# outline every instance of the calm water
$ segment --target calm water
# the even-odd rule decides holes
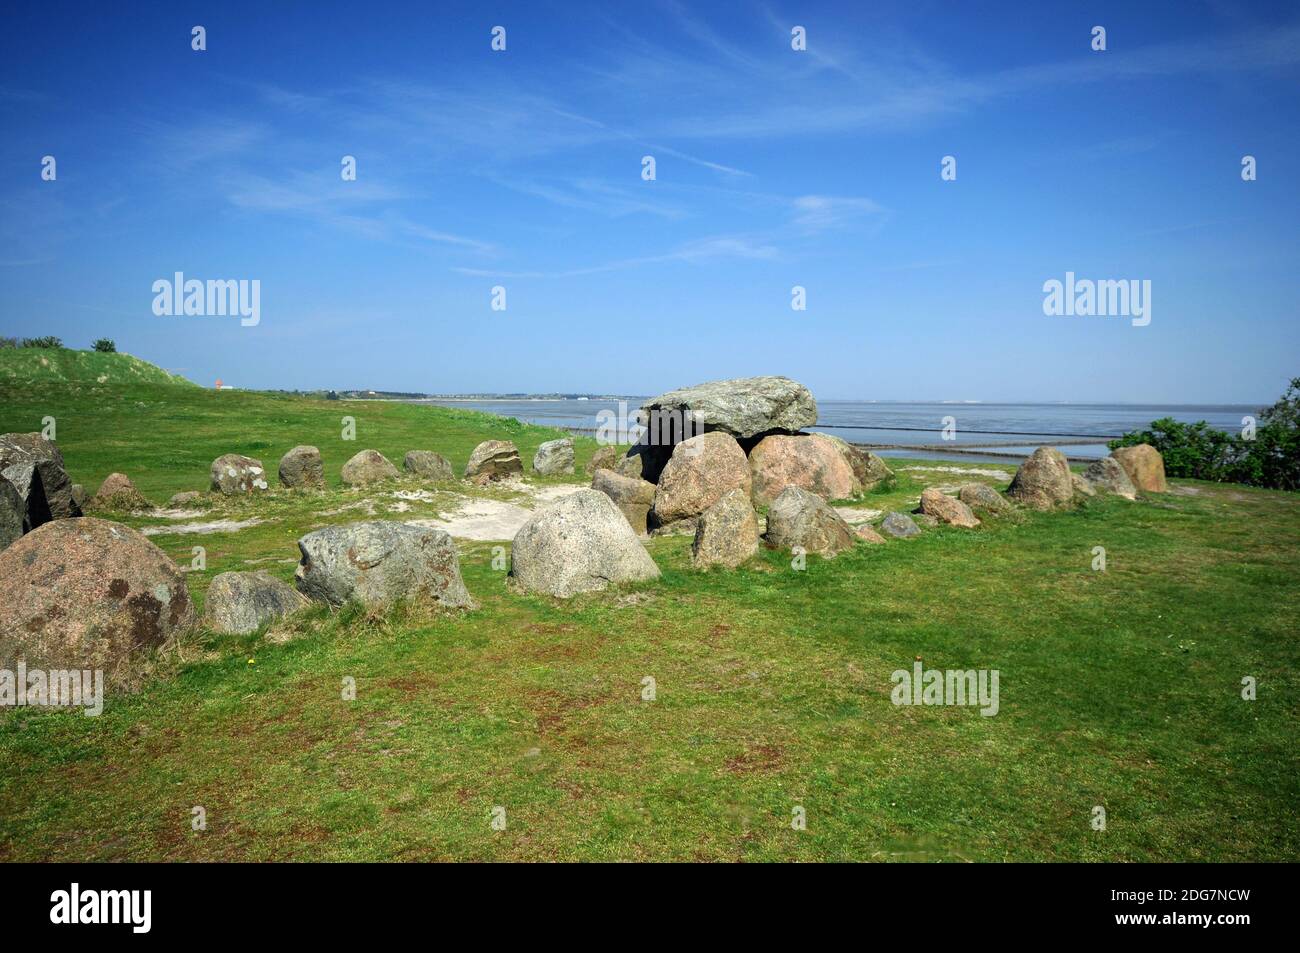
[[[818,401],[820,418],[815,430],[831,433],[855,443],[897,445],[901,447],[939,446],[966,449],[984,448],[988,460],[1006,456],[1027,456],[1037,445],[1059,446],[1068,456],[1087,459],[1104,456],[1109,452],[1104,441],[1168,416],[1187,423],[1203,420],[1224,431],[1239,431],[1244,415],[1257,415],[1260,409],[1252,405],[1024,404],[916,402]],[[619,413],[618,400],[434,400],[429,403],[483,410],[542,425],[593,430],[597,427],[597,414],[604,409]],[[944,441],[941,434],[946,416],[956,419],[955,440]],[[627,397],[626,405],[629,416],[638,408],[644,397]],[[881,450],[883,456],[907,455],[907,450]],[[954,459],[973,460],[985,455],[953,454]],[[944,452],[926,450],[924,456],[943,459]]]

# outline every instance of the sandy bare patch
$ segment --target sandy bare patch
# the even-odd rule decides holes
[[[833,506],[833,510],[851,526],[857,526],[868,522],[876,517],[880,516],[885,511],[861,507]]]
[[[202,522],[196,522],[165,526],[151,526],[142,528],[140,532],[145,536],[178,534],[205,534],[231,532],[235,532],[263,523],[261,519],[254,518],[241,521],[231,520],[217,520]]]
[[[1009,471],[977,468],[967,468],[947,466],[909,466],[900,469],[911,472],[927,472],[949,473],[965,475],[976,475],[994,477],[1009,481],[1012,475]]]
[[[159,518],[174,519],[193,519],[204,515],[206,511],[200,510],[176,508],[157,508],[148,513],[148,515]]]
[[[467,497],[452,510],[439,518],[406,521],[416,525],[421,525],[443,530],[455,537],[481,541],[510,540],[534,512],[534,508],[511,502]],[[528,493],[536,504],[543,505],[585,488],[581,485],[545,487]]]

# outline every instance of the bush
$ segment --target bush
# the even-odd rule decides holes
[[[63,343],[60,338],[51,335],[37,338],[24,338],[21,342],[21,347],[28,348],[60,349],[64,347]]]
[[[116,353],[117,349],[114,341],[106,338],[101,338],[93,342],[92,346],[94,351],[104,353]]]
[[[14,337],[0,337],[0,349],[11,348],[17,348],[19,344],[18,339]]]
[[[1276,404],[1260,412],[1253,437],[1225,432],[1212,428],[1204,421],[1188,425],[1166,417],[1153,422],[1147,430],[1130,432],[1108,444],[1111,449],[1145,443],[1161,452],[1167,475],[1221,482],[1232,482],[1277,489],[1300,490],[1300,378],[1296,378]]]

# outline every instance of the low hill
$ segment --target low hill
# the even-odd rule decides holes
[[[140,384],[163,384],[197,386],[183,377],[170,373],[155,365],[124,353],[108,353],[60,348],[2,348],[0,352],[0,383],[11,384],[24,382],[43,383],[64,382],[69,383]]]

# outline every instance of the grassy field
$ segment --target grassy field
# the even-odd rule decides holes
[[[138,860],[1295,860],[1300,853],[1297,674],[1300,657],[1300,496],[1176,481],[1173,493],[1136,502],[1100,499],[1073,511],[1006,518],[970,531],[943,529],[791,568],[788,554],[767,553],[739,572],[693,573],[687,537],[649,540],[662,581],[563,601],[512,594],[492,559],[495,542],[461,542],[462,573],[482,608],[466,615],[430,615],[401,606],[384,615],[317,609],[251,637],[220,637],[199,629],[164,660],[164,674],[138,695],[111,700],[101,718],[26,709],[0,712],[0,860]],[[264,568],[291,579],[298,535],[322,525],[374,516],[436,515],[463,503],[463,495],[518,498],[504,490],[437,486],[417,500],[338,487],[338,468],[357,449],[374,446],[399,463],[406,449],[436,449],[462,468],[474,443],[491,437],[516,440],[525,458],[554,431],[468,412],[386,403],[346,403],[162,384],[53,380],[22,387],[0,374],[0,431],[32,431],[53,415],[70,474],[91,492],[109,471],[125,471],[151,500],[206,486],[209,461],[232,450],[261,457],[272,472],[281,453],[299,442],[320,446],[331,485],[326,493],[212,503],[210,518],[263,521],[237,532],[151,537],[184,565],[196,543],[207,548],[208,570],[188,576],[198,604],[212,575],[228,568]],[[1000,670],[1000,713],[986,719],[975,708],[893,706],[890,674],[920,658],[927,668]],[[874,509],[910,506],[924,486],[963,482],[961,476],[922,462],[896,461],[898,482],[857,502]],[[341,416],[356,417],[357,441],[341,441]],[[1108,570],[1092,571],[1093,546],[1107,548]],[[1241,699],[1241,679],[1258,679],[1258,700]],[[191,830],[192,807],[206,809],[207,831]],[[1107,810],[1106,831],[1090,827],[1095,805]],[[139,528],[168,521],[146,515],[122,520]],[[641,700],[644,677],[655,678],[657,699]],[[794,807],[806,810],[807,830],[791,828]],[[506,808],[506,830],[490,827],[495,807]],[[356,701],[342,700],[344,678],[356,679]],[[580,463],[596,445],[579,440]]]

